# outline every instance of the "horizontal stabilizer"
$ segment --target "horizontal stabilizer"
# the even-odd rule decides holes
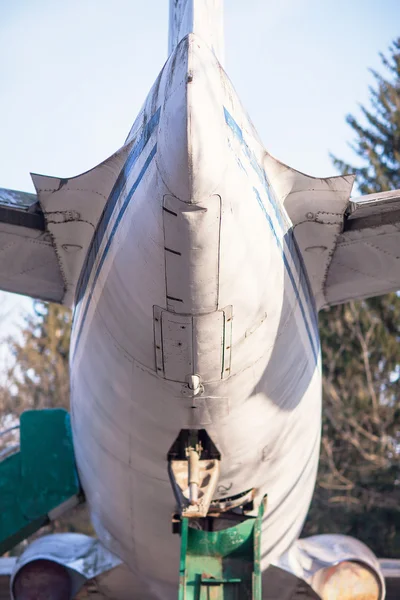
[[[72,178],[61,178],[38,175],[31,175],[38,194],[33,194],[0,188],[0,290],[27,295],[40,300],[56,302],[70,306],[74,303],[75,291],[82,267],[95,231],[111,191],[117,180],[130,149],[130,143],[92,170]]]
[[[265,158],[266,173],[279,202],[284,206],[293,226],[293,235],[307,272],[314,297],[318,310],[327,304],[325,289],[326,274],[340,234],[343,228],[344,215],[349,204],[349,200],[355,176],[350,175],[325,178],[318,178],[309,176],[289,167],[267,154]]]
[[[365,298],[399,290],[400,286],[400,190],[396,190],[368,195],[350,200],[343,223],[343,230],[338,237],[336,246],[327,273],[325,288],[326,304],[338,304],[349,300]]]
[[[0,289],[10,292],[29,295],[37,299],[56,302],[62,302],[65,289],[64,281],[51,236],[46,230],[45,217],[35,194],[0,188]]]
[[[69,178],[62,178],[31,174],[46,221],[46,229],[51,235],[65,286],[65,292],[61,303],[72,307],[75,297],[75,292],[84,261],[94,234],[108,199],[122,169],[130,149],[130,145],[126,145],[98,166],[78,176]]]
[[[384,220],[390,220],[397,219],[397,212],[400,212],[400,190],[383,192],[371,194],[352,199],[349,205],[347,212],[346,227],[352,228],[354,222],[354,227],[360,228],[361,226],[366,227],[369,223],[373,226],[380,222],[383,223]]]
[[[331,305],[383,294],[400,289],[400,190],[377,193],[350,200],[350,195],[354,179],[353,175],[338,176],[329,178],[315,178],[296,171],[267,154],[265,158],[265,168],[270,182],[279,202],[284,206],[293,225],[293,235],[306,268],[318,309]]]
[[[11,207],[27,211],[31,211],[37,202],[37,198],[36,194],[28,193],[19,191],[0,188],[0,206]]]

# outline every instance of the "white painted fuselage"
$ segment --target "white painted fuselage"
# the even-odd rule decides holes
[[[82,273],[74,317],[71,366],[73,430],[77,462],[96,531],[104,545],[118,555],[149,586],[148,598],[176,598],[178,581],[179,537],[171,534],[171,516],[176,506],[168,475],[166,454],[181,429],[205,428],[221,453],[221,474],[216,495],[221,498],[257,488],[257,500],[269,494],[262,541],[263,568],[280,556],[300,533],[314,486],[319,451],[321,387],[317,313],[288,217],[270,185],[264,149],[231,84],[212,51],[193,33],[180,42],[166,63],[128,137],[129,155],[105,208]],[[191,375],[200,376],[202,388],[195,396],[187,383]]]

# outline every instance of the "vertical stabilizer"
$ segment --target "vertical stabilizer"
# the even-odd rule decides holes
[[[213,51],[220,63],[223,63],[224,57],[223,13],[223,0],[170,0],[169,31],[169,54],[173,51],[182,38],[190,33],[194,33],[203,39]]]

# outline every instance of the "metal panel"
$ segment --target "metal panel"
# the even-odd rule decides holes
[[[104,162],[83,174],[66,179],[35,174],[32,177],[42,209],[46,219],[46,228],[51,234],[66,285],[65,295],[62,302],[70,307],[74,304],[76,286],[95,231],[108,199],[129,153],[130,147],[126,146],[116,152]]]
[[[223,349],[222,378],[229,377],[231,370],[232,344],[232,336],[233,314],[233,306],[229,306],[224,309],[224,326]]]
[[[346,231],[340,236],[328,270],[325,289],[327,304],[336,304],[353,299],[375,296],[400,289],[400,254],[399,250],[400,238],[400,222],[395,222],[381,226],[357,230],[353,229]]]
[[[349,206],[347,222],[356,221],[368,218],[375,219],[375,225],[378,221],[377,216],[388,213],[398,212],[400,209],[400,190],[389,190],[391,191],[370,194],[355,198],[352,198]]]
[[[164,372],[166,378],[174,381],[185,382],[187,376],[193,372],[193,355],[192,332],[192,320],[191,316],[179,315],[169,312],[163,310],[162,317],[162,332]]]
[[[327,272],[325,286],[325,293],[327,304],[337,304],[353,299],[359,299],[382,294],[400,289],[400,254],[399,250],[400,236],[400,190],[372,194],[353,199],[349,204],[346,217],[343,224],[343,231],[338,237],[336,246]]]
[[[26,210],[15,209],[8,206],[2,206],[0,202],[0,223],[3,223],[20,227],[24,227],[42,232],[46,231],[44,215],[41,211],[33,212],[29,212]]]
[[[0,188],[0,205],[4,205],[20,209],[26,212],[32,212],[32,209],[37,202],[37,198],[36,194],[2,188]]]
[[[1,223],[0,228],[0,289],[7,291],[31,296],[38,299],[56,302],[62,302],[64,291],[64,283],[53,244],[49,234],[35,229]]]
[[[194,372],[200,375],[203,381],[210,381],[220,379],[223,365],[222,359],[223,355],[224,325],[224,316],[222,311],[217,311],[209,314],[193,317],[193,344],[194,366]]]
[[[232,314],[232,308],[201,315],[182,315],[163,310],[158,307],[154,307],[154,325],[156,368],[159,374],[163,373],[166,379],[182,382],[187,382],[188,376],[195,374],[199,375],[202,382],[216,381],[230,374],[230,365]]]
[[[210,312],[218,308],[218,296],[219,256],[221,205],[221,198],[217,195],[213,195],[200,205],[183,202],[173,196],[167,195],[164,199],[164,223],[167,299],[168,308],[176,312],[185,313]]]
[[[155,353],[156,369],[158,374],[164,374],[163,346],[162,333],[162,309],[157,306],[153,306],[154,320],[154,333]]]
[[[230,399],[227,397],[212,397],[196,396],[191,399],[191,424],[194,428],[203,427],[214,423],[221,422],[229,416],[230,408]]]

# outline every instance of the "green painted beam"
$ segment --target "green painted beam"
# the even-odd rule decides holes
[[[190,527],[190,518],[183,517],[181,521],[181,547],[179,600],[247,600],[262,600],[261,571],[260,565],[261,555],[261,529],[265,503],[263,500],[257,518],[249,517],[242,522],[232,527],[217,531],[208,531],[200,530]]]
[[[75,461],[69,413],[62,409],[44,409],[46,410],[26,411],[20,417],[20,451],[0,462],[0,556],[48,522],[48,514],[68,500],[80,494],[80,486]]]

